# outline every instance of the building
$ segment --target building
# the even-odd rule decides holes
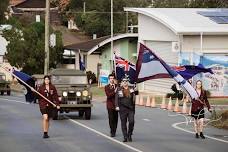
[[[80,54],[83,55],[83,62],[84,60],[86,66],[86,70],[94,72],[98,77],[102,71],[103,72],[106,73],[106,76],[112,72],[113,68],[113,52],[111,52],[111,40],[110,36],[106,36],[84,42],[72,44],[70,45],[64,46],[65,50],[65,52],[70,51],[73,56],[75,56],[75,60],[71,59],[71,66],[75,67],[75,68],[79,69],[78,55],[78,53],[80,49]],[[118,55],[130,61],[135,63],[137,56],[136,54],[137,50],[137,43],[138,35],[134,33],[127,33],[125,34],[120,34],[114,35],[113,40],[113,49],[116,53]],[[68,67],[70,66],[68,63]]]
[[[125,11],[134,12],[138,13],[138,40],[150,48],[160,57],[170,65],[175,65],[188,64],[197,65],[200,63],[207,67],[211,67],[215,73],[214,75],[204,74],[195,77],[194,79],[203,79],[204,87],[210,91],[213,96],[228,96],[228,9],[206,9],[184,8],[125,8]],[[151,80],[144,82],[141,86],[142,91],[153,92],[165,94],[171,92],[170,87],[175,82],[171,79],[159,79],[155,80]]]
[[[23,16],[27,17],[27,18],[31,16],[34,20],[40,22],[41,18],[44,18],[46,6],[46,0],[11,0],[10,3],[10,15],[8,16],[15,16],[20,17],[18,16]],[[58,7],[52,4],[50,4],[50,22],[51,24],[55,24],[60,25],[61,23],[60,16],[58,12]]]
[[[11,68],[12,67],[9,63],[5,56],[6,50],[7,52],[7,47],[8,43],[6,39],[2,36],[2,31],[5,30],[9,30],[13,27],[10,25],[0,25],[0,66],[5,67]],[[11,81],[12,80],[12,76],[2,68],[0,68],[0,72],[5,74],[6,76],[6,80],[9,81],[7,80]]]

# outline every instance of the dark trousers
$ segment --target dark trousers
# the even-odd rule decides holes
[[[117,111],[113,109],[108,109],[109,124],[110,128],[110,133],[113,135],[115,135],[117,127],[118,121],[118,111]]]
[[[124,138],[128,138],[127,137],[132,135],[134,127],[134,116],[135,112],[132,110],[123,110],[118,113],[120,113],[121,125],[122,131]],[[128,122],[128,130],[127,127],[127,120]]]

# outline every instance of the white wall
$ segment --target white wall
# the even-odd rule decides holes
[[[95,73],[97,77],[97,64],[100,63],[99,55],[95,55],[91,54],[92,55],[87,55],[87,66],[86,70],[89,71],[91,71]]]
[[[163,41],[178,41],[178,36],[166,26],[159,22],[155,20],[150,17],[140,14],[138,16],[138,29],[139,39],[142,40],[146,40]]]
[[[196,36],[183,36],[183,40],[182,51],[185,52],[192,52],[192,51],[200,53],[223,53],[228,53],[228,35],[226,36],[214,35],[208,36],[210,35],[203,35],[203,43],[202,52],[201,51],[201,46],[200,35]]]
[[[4,55],[6,51],[6,47],[8,43],[5,38],[0,35],[0,55]]]

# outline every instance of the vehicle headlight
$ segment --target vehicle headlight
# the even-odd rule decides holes
[[[81,96],[81,92],[77,91],[79,92],[76,92],[76,94],[78,97]]]
[[[65,97],[66,97],[68,93],[65,91],[63,93],[64,98]]]
[[[84,90],[82,93],[83,96],[88,96],[88,94],[89,94],[87,90]]]

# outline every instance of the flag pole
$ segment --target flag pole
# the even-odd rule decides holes
[[[116,57],[115,51],[113,51],[113,59],[114,63],[113,66],[115,74],[116,77],[116,63],[115,58],[116,60],[115,55]]]
[[[30,86],[22,80],[17,76],[11,72],[6,68],[4,67],[0,67],[2,68],[13,76],[19,80],[25,85],[31,89],[32,91],[36,93],[44,99],[55,107],[56,107],[56,104],[55,104],[48,99],[40,93],[34,89],[34,88]]]

